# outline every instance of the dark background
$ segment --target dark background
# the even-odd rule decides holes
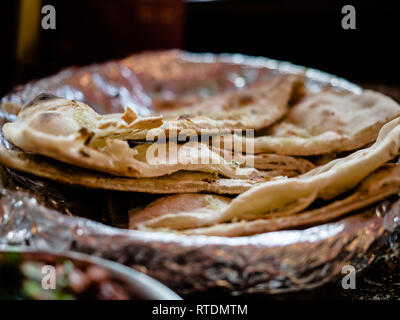
[[[25,0],[2,0],[0,5],[1,69],[0,96],[10,90],[13,85],[56,72],[63,67],[74,64],[86,64],[125,56],[132,53],[149,49],[178,48],[199,52],[233,52],[265,56],[321,69],[344,77],[356,82],[400,86],[399,74],[400,68],[398,47],[400,26],[400,3],[393,1],[348,1],[318,0],[300,1],[289,0],[243,1],[196,1],[164,0],[129,0],[41,1],[54,5],[57,12],[57,30],[40,30],[40,37],[32,62],[15,61],[16,30],[18,25],[18,3]],[[343,30],[341,26],[341,9],[346,3],[356,7],[357,30]]]

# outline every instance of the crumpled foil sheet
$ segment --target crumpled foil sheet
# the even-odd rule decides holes
[[[377,205],[337,221],[305,229],[274,232],[246,237],[233,238],[198,236],[188,236],[127,230],[112,227],[85,218],[65,215],[48,206],[61,210],[65,189],[49,188],[51,184],[4,169],[11,175],[25,182],[30,188],[15,187],[3,178],[1,182],[0,217],[0,245],[18,244],[43,249],[81,251],[113,260],[133,267],[154,277],[183,295],[213,289],[223,290],[233,295],[257,292],[274,294],[314,288],[343,276],[342,267],[351,264],[359,271],[364,270],[383,250],[392,245],[398,233],[400,220],[400,201],[396,195]],[[71,99],[83,100],[101,113],[121,111],[127,105],[143,115],[150,114],[156,104],[187,103],[223,91],[242,87],[280,73],[305,73],[310,90],[320,90],[326,86],[359,93],[362,89],[351,83],[323,72],[265,58],[226,54],[195,54],[175,50],[137,54],[122,60],[78,68],[73,67],[47,78],[21,86],[2,99],[21,104],[26,103],[43,91]],[[14,119],[12,115],[0,109],[1,122]],[[45,207],[40,195],[45,193],[48,201]]]

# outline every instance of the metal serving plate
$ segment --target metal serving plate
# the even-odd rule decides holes
[[[302,230],[282,231],[237,238],[175,235],[127,230],[112,227],[80,217],[67,216],[38,204],[34,194],[27,194],[4,186],[0,203],[0,244],[17,244],[26,243],[34,248],[81,251],[117,261],[147,273],[182,294],[218,289],[234,294],[257,292],[273,294],[314,288],[340,277],[343,266],[351,264],[359,271],[366,268],[384,248],[389,245],[399,226],[400,204],[397,197],[390,198],[375,206],[336,221]],[[2,99],[24,104],[40,93],[45,92],[72,99],[83,100],[101,113],[121,111],[127,105],[143,115],[152,113],[152,102],[167,101],[186,101],[241,87],[281,73],[302,73],[306,75],[308,88],[317,91],[328,87],[360,93],[361,88],[345,80],[323,72],[261,57],[252,57],[235,54],[195,54],[175,50],[153,53],[143,53],[120,60],[78,68],[69,68],[53,76],[19,87]],[[30,177],[30,182],[34,187],[51,194],[45,182]],[[2,111],[3,119],[13,119],[12,115]],[[55,196],[52,201],[60,203],[59,198]],[[13,172],[22,180],[25,176]]]
[[[37,251],[30,248],[6,246],[0,249],[0,254],[15,252],[21,254],[23,259],[38,261],[49,262],[58,261],[62,259],[69,259],[75,262],[79,262],[87,264],[100,266],[109,272],[109,274],[127,284],[129,290],[140,300],[181,300],[181,298],[171,290],[159,282],[142,273],[117,263],[96,257],[76,252],[62,251],[64,252],[50,251]]]

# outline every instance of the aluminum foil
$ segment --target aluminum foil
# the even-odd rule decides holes
[[[343,276],[342,269],[345,265],[352,265],[359,271],[363,270],[385,249],[390,246],[399,229],[400,213],[400,202],[397,197],[392,197],[375,206],[337,221],[302,230],[289,230],[236,238],[179,235],[128,230],[109,226],[86,218],[63,214],[76,193],[91,194],[100,193],[104,191],[76,189],[55,184],[4,169],[1,182],[0,217],[0,244],[22,244],[41,249],[80,251],[117,261],[149,274],[183,295],[213,289],[223,290],[232,295],[255,292],[270,293],[288,292],[314,288]],[[319,71],[265,58],[226,54],[195,54],[175,50],[139,54],[117,61],[77,68],[69,68],[53,76],[18,87],[1,100],[23,105],[42,92],[52,93],[65,98],[83,100],[101,113],[118,112],[128,105],[142,115],[151,114],[158,105],[183,104],[210,96],[216,93],[241,87],[281,73],[302,73],[306,75],[308,89],[316,91],[328,87],[360,93],[362,89],[346,80]],[[0,109],[1,122],[13,120],[13,115]],[[124,193],[123,197],[140,198],[144,195]],[[102,219],[93,219],[114,225],[119,225]],[[112,197],[121,197],[121,193],[113,193]],[[2,143],[12,148],[3,138]]]

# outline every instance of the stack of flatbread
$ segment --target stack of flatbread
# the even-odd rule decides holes
[[[145,207],[129,210],[130,228],[155,232],[170,232],[189,235],[240,236],[285,229],[304,227],[330,221],[375,203],[400,191],[400,168],[394,161],[400,149],[400,106],[388,97],[376,92],[365,90],[360,94],[330,89],[317,93],[309,92],[304,85],[304,77],[300,75],[276,75],[259,83],[237,91],[224,93],[204,100],[169,108],[151,116],[141,117],[128,107],[124,113],[101,115],[84,103],[43,94],[19,109],[15,121],[2,126],[3,142],[0,146],[0,162],[5,166],[40,177],[75,186],[170,195],[159,198]]]

